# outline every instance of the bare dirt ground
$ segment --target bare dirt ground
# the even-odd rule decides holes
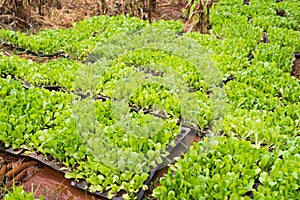
[[[34,32],[46,28],[68,28],[72,26],[72,23],[101,14],[101,10],[99,0],[52,0],[48,1],[34,0],[28,0],[29,3],[25,3],[21,1],[17,0],[11,1],[16,3],[9,4],[7,0],[0,0],[0,27],[15,30],[24,30]],[[151,16],[151,20],[158,20],[162,19],[169,20],[178,20],[185,21],[182,10],[187,3],[187,0],[158,0]],[[112,6],[112,2],[116,2],[113,0],[107,0],[107,5],[108,9],[106,14],[111,15],[120,15],[120,9]],[[39,2],[45,2],[42,4]]]
[[[300,80],[300,53],[295,53],[295,56],[294,65],[292,69],[291,75],[294,76]]]
[[[13,185],[23,185],[24,190],[28,192],[33,192],[38,199],[41,194],[46,199],[61,199],[65,200],[69,199],[92,200],[99,200],[104,199],[92,194],[87,192],[73,187],[70,180],[65,179],[63,174],[40,162],[29,158],[28,157],[12,155],[0,150],[0,200],[5,193],[5,188],[9,188]]]

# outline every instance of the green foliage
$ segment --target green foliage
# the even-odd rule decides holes
[[[226,74],[232,74],[236,79],[227,83],[225,87],[228,100],[227,112],[215,130],[228,137],[215,138],[209,138],[197,144],[177,163],[171,166],[169,172],[160,181],[161,185],[154,190],[154,196],[160,199],[246,199],[252,198],[257,199],[297,199],[299,195],[299,170],[295,167],[299,165],[298,138],[300,129],[299,124],[299,81],[290,75],[293,59],[293,53],[299,51],[299,22],[297,10],[300,4],[295,1],[286,1],[277,3],[273,1],[250,1],[250,5],[245,5],[243,0],[232,1],[220,0],[212,11],[211,15],[212,30],[210,35],[200,35],[194,32],[188,35],[204,46],[206,50],[211,52],[217,67]],[[276,16],[276,9],[285,9],[286,17]],[[262,42],[264,31],[269,39],[267,43]],[[243,162],[246,158],[248,162]]]
[[[15,56],[1,56],[0,59],[1,62],[0,67],[0,75],[3,77],[10,75],[24,80],[28,83],[37,86],[43,86],[47,85],[54,86],[60,86],[70,91],[74,89],[73,87],[73,83],[76,77],[77,72],[83,64],[77,62],[65,59],[60,59],[51,61],[44,63],[39,64],[30,60],[29,60]]]
[[[32,143],[30,139],[37,131],[54,127],[57,123],[57,118],[62,114],[64,109],[70,109],[70,103],[72,96],[67,94],[59,93],[51,93],[46,90],[35,88],[31,88],[28,90],[24,90],[19,82],[12,80],[10,76],[6,79],[1,79],[1,98],[0,102],[1,108],[0,128],[1,126],[0,140],[4,142],[7,147],[11,145],[15,148],[28,148],[31,146],[37,148],[37,144]]]
[[[199,199],[203,198],[214,199],[241,198],[246,199],[251,199],[247,194],[253,193],[254,199],[259,199],[267,197],[271,198],[286,198],[297,199],[299,184],[299,152],[297,147],[299,146],[299,138],[287,141],[285,150],[281,151],[277,154],[272,154],[264,148],[262,149],[252,145],[248,142],[234,138],[227,139],[222,137],[217,139],[208,139],[192,147],[188,153],[173,166],[169,170],[168,174],[163,177],[160,181],[162,185],[157,187],[152,194],[159,199]],[[258,188],[254,190],[254,184],[258,184]]]
[[[273,98],[270,98],[269,101],[279,100],[283,103],[286,104],[299,102],[299,98],[300,92],[297,88],[299,85],[299,81],[294,77],[290,77],[290,73],[286,73],[281,70],[277,63],[273,62],[269,58],[270,62],[256,62],[251,65],[248,69],[241,72],[237,77],[237,81],[239,81],[248,84],[250,88],[252,87],[259,91],[258,93],[264,94],[267,96],[273,96]],[[270,103],[271,107],[275,103]],[[286,56],[286,59],[290,57]],[[292,60],[292,58],[289,59]]]
[[[18,186],[20,187],[13,186],[12,188],[12,192],[11,190],[8,190],[7,194],[4,195],[4,200],[36,200],[33,193],[28,193],[23,190],[23,186]],[[43,200],[43,196],[41,196],[40,195],[39,200]]]
[[[142,21],[137,18],[127,18],[123,16],[115,17],[101,16],[97,16],[81,22],[75,23],[73,28],[64,30],[60,29],[52,30],[48,29],[41,31],[34,35],[27,35],[24,33],[17,32],[1,29],[0,36],[0,40],[36,52],[41,52],[45,54],[49,54],[58,52],[62,52],[75,59],[83,59],[91,52],[98,42],[102,41],[106,38],[121,32],[131,30],[138,30],[147,25],[147,22]]]
[[[82,68],[79,72],[80,76],[76,82],[77,86],[79,90],[94,93],[98,93],[106,95],[113,99],[124,100],[133,105],[144,110],[150,110],[158,113],[168,118],[180,118],[191,122],[204,128],[208,126],[215,116],[213,106],[214,102],[214,98],[208,98],[205,93],[210,92],[214,93],[215,86],[220,84],[221,78],[210,57],[203,52],[201,46],[195,43],[195,41],[185,37],[178,37],[175,31],[154,28],[152,29],[148,28],[132,34],[128,33],[115,36],[102,43],[84,61],[94,63]],[[94,77],[87,83],[89,77]],[[223,104],[220,100],[219,105]],[[121,40],[118,38],[125,38]],[[214,96],[218,99],[217,95]]]
[[[167,155],[166,146],[174,144],[173,140],[180,131],[176,123],[178,117],[194,122],[202,128],[206,128],[214,124],[212,132],[223,135],[217,138],[212,137],[192,146],[189,152],[175,164],[170,166],[170,171],[160,180],[161,186],[155,189],[153,195],[159,199],[250,199],[252,194],[254,199],[297,199],[299,195],[299,161],[300,105],[299,80],[290,76],[294,52],[299,52],[299,2],[294,0],[287,0],[282,2],[251,0],[249,5],[245,5],[243,0],[220,0],[211,10],[211,19],[212,27],[210,35],[201,35],[197,33],[178,35],[182,28],[182,22],[158,21],[151,25],[136,18],[99,16],[76,23],[73,28],[67,29],[45,30],[33,35],[0,29],[0,41],[45,54],[63,52],[72,59],[59,59],[44,63],[38,63],[15,56],[6,56],[0,52],[0,141],[6,145],[15,149],[24,148],[31,151],[37,151],[48,157],[52,157],[69,168],[65,178],[84,179],[90,184],[89,189],[93,191],[108,191],[110,199],[122,190],[126,192],[123,198],[135,198],[135,194],[144,184],[149,175],[146,171],[161,164]],[[104,102],[84,99],[68,93],[76,91],[94,96],[101,94],[111,98]],[[163,120],[141,112],[133,113],[129,111],[128,105],[165,115],[168,119]],[[44,85],[58,85],[65,89],[67,93],[51,92],[35,87]],[[16,199],[31,198],[30,194],[22,194],[22,188],[17,188],[15,196],[9,192],[6,198]],[[235,78],[223,86],[224,91],[216,87],[231,74]],[[32,85],[31,89],[25,90],[19,80],[24,80]],[[276,9],[285,9],[286,17],[276,16]],[[269,42],[262,42],[264,31]],[[96,63],[82,64],[74,60]],[[223,105],[227,100],[227,108]]]
[[[260,175],[259,180],[263,185],[258,186],[257,191],[254,191],[254,196],[258,199],[267,196],[271,198],[292,199],[297,199],[299,196],[299,185],[300,187],[299,174],[300,174],[299,167],[300,162],[299,159],[299,152],[300,140],[298,136],[288,140],[281,146],[284,147],[280,150],[278,150],[278,158],[276,158],[272,168],[269,173],[264,172]]]
[[[175,165],[170,167],[168,174],[161,178],[160,182],[163,186],[158,186],[154,191],[154,196],[160,199],[207,199],[224,199],[245,196],[245,199],[251,199],[244,195],[254,190],[253,186],[259,176],[271,167],[274,160],[266,149],[262,149],[252,146],[250,142],[239,140],[235,138],[229,138],[229,139],[222,137],[216,139],[213,138],[207,139],[200,143],[193,146],[183,159],[179,159]]]

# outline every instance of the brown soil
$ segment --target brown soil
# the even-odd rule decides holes
[[[37,170],[33,168],[27,170],[27,174],[33,172],[33,176],[29,179],[24,182],[24,190],[29,191],[34,191],[37,198],[40,194],[46,199],[55,199],[72,200],[76,199],[81,200],[91,200],[102,199],[98,197],[93,195],[92,195],[85,191],[74,188],[71,184],[71,180],[65,179],[63,174],[52,169],[52,168],[45,166]]]
[[[291,75],[294,76],[300,80],[300,53],[295,53],[295,59],[293,63],[294,65],[292,69]]]
[[[0,191],[0,199],[5,194],[5,190],[10,188],[14,185],[18,186],[23,185],[25,191],[34,193],[35,198],[38,198],[41,194],[45,200],[59,199],[66,200],[72,200],[76,199],[81,200],[100,200],[102,199],[87,192],[73,187],[70,180],[65,179],[63,174],[35,160],[31,159],[27,157],[11,155],[5,152],[0,151],[0,185],[2,189]]]
[[[3,28],[15,30],[24,30],[34,32],[46,28],[67,28],[72,27],[72,23],[101,14],[99,4],[97,0],[51,0],[41,6],[37,6],[37,0],[32,0],[33,3],[29,5],[25,4],[17,9],[15,5],[8,6],[3,4],[8,1],[0,0],[0,28]],[[184,17],[181,9],[187,4],[187,0],[157,0],[156,6],[151,16],[151,20],[158,20],[162,19],[169,20],[180,20],[184,21]],[[120,14],[118,9],[109,7],[109,5],[112,5],[113,0],[106,1],[109,9],[108,8],[107,15],[116,15]],[[23,8],[22,12],[17,14],[13,11],[20,10]]]
[[[179,0],[175,1],[169,0],[159,0],[155,12],[154,16],[155,20],[161,20],[159,19],[170,20],[179,20],[185,22],[186,20],[186,19],[183,14],[182,10],[186,5],[188,1],[189,0]]]

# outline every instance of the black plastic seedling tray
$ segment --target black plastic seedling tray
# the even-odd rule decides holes
[[[57,162],[47,160],[44,156],[40,154],[38,155],[34,153],[29,153],[22,149],[18,150],[13,150],[12,148],[8,147],[8,148],[3,145],[5,144],[0,144],[0,150],[7,153],[18,156],[22,156],[31,158],[40,162],[47,166],[51,167],[53,169],[62,173],[66,173],[68,171],[63,169],[63,167],[58,165]],[[166,159],[169,161],[174,159],[175,157],[180,156],[178,153],[173,153],[174,149],[181,145],[190,145],[185,142],[185,138],[190,134],[196,134],[196,130],[183,126],[182,125],[180,134],[175,138],[175,146],[169,146],[165,149],[169,152],[169,156]],[[87,189],[88,183],[84,180],[78,182],[74,181],[71,181],[71,185],[75,187],[86,191],[103,198],[108,198],[108,192],[101,193],[99,192],[92,193]],[[164,167],[166,167],[162,164],[153,169],[150,170],[148,179],[146,180],[144,184],[149,186],[157,170],[158,170]],[[139,189],[141,190],[136,194],[138,200],[141,200],[143,197],[145,192],[143,189]],[[116,197],[112,198],[115,200],[124,199],[121,197]],[[186,151],[184,151],[180,152],[180,154],[184,153],[189,149],[185,148]]]
[[[149,186],[157,171],[165,167],[173,161],[175,157],[180,157],[182,154],[187,152],[191,142],[184,139],[189,135],[196,135],[197,130],[196,128],[185,125],[182,121],[178,120],[178,125],[182,125],[180,134],[176,136],[175,141],[175,146],[167,146],[166,151],[170,154],[165,158],[163,159],[163,163],[155,168],[150,170],[148,179],[146,180],[144,184]],[[24,150],[15,151],[11,148],[6,148],[0,145],[0,150],[4,151],[11,154],[18,155],[29,157],[38,161],[50,167],[59,172],[65,173],[68,171],[63,170],[62,166],[58,166],[57,162],[47,160],[42,154],[37,155],[33,153],[27,154],[29,153],[24,153]],[[108,192],[102,192],[104,193],[97,192],[93,193],[88,190],[88,184],[85,180],[77,181],[71,181],[71,184],[75,187],[86,191],[103,198],[108,198]],[[150,114],[156,117],[161,118],[165,120],[167,118],[161,114],[157,114],[150,110],[142,110],[146,114]],[[40,86],[51,91],[62,91],[62,88],[58,86]],[[97,96],[92,98],[95,100],[105,101],[111,98],[101,95]],[[136,195],[138,200],[140,200],[143,198],[145,191],[141,188]],[[22,84],[24,88],[28,89],[32,86],[22,80]],[[141,111],[141,109],[131,106],[131,112],[137,112]],[[77,95],[84,99],[88,97],[89,95],[82,94],[74,92]],[[122,191],[120,194],[113,198],[115,200],[124,199],[121,197]]]
[[[170,146],[169,146],[165,149],[170,153],[168,157],[164,160],[162,161],[169,160],[167,161],[172,160],[176,157],[181,156],[177,154],[179,153],[173,153],[174,149],[175,149],[181,145],[188,146],[190,145],[185,142],[185,138],[190,134],[196,134],[196,131],[193,129],[183,126],[182,125],[180,134],[175,138],[175,143],[176,145],[172,147]],[[165,167],[163,163],[155,168],[150,170],[148,179],[146,180],[144,184],[149,186],[150,185],[153,178],[156,173],[156,171],[164,167]],[[84,181],[78,181],[80,182],[72,181],[71,184],[76,187],[81,189],[86,190],[88,183]],[[145,192],[143,189],[139,189],[141,190],[136,194],[138,200],[141,200],[143,197]],[[106,192],[102,193],[98,192],[94,193],[92,193],[104,198],[108,198],[108,193]],[[114,197],[113,200],[119,200],[124,199],[121,197]],[[180,152],[180,154],[185,153],[189,149],[185,148],[186,151]]]
[[[146,114],[150,114],[156,117],[166,120],[167,118],[165,115],[158,113],[150,109],[151,110],[144,110],[140,108],[134,107],[136,106],[129,105],[131,113],[132,112],[136,112],[143,111],[145,115]],[[63,88],[57,85],[43,85],[38,87],[43,88],[48,90],[51,91],[56,91],[67,92]],[[112,99],[113,101],[115,100],[107,96],[99,94],[99,95],[94,96],[91,98],[95,100],[104,101],[102,102]],[[180,119],[179,118],[177,124],[179,125],[183,125],[192,129],[195,129],[196,131],[200,131],[198,127],[191,126],[187,124],[188,122],[189,121],[184,121]],[[74,91],[70,93],[72,93],[78,96],[83,99],[90,97],[92,95],[87,94],[83,94],[79,92],[74,92]],[[31,86],[30,84],[24,81],[22,81],[22,84],[25,89],[29,89]]]

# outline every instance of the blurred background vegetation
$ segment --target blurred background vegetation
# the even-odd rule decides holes
[[[111,15],[109,16],[124,15],[134,17],[138,17],[144,20],[149,20],[150,22],[163,19],[166,20],[179,20],[185,23],[184,32],[199,31],[202,33],[208,33],[208,29],[210,28],[209,17],[209,11],[214,4],[214,0],[70,0],[72,1],[63,0],[0,0],[0,27],[15,30],[24,30],[34,32],[44,28],[67,28],[71,27],[73,22],[79,21],[97,15]]]

